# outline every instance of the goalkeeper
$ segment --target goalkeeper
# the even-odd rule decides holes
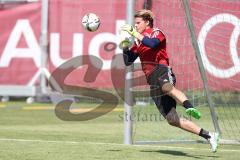
[[[169,64],[169,60],[168,55],[166,51],[166,38],[159,28],[153,28],[153,13],[149,10],[140,10],[134,14],[135,20],[135,27],[128,25],[124,25],[120,30],[127,32],[135,38],[135,42],[133,46],[129,49],[129,41],[125,40],[120,44],[123,49],[123,54],[125,65],[130,65],[139,57],[142,65],[142,69],[146,76],[148,84],[149,84],[151,89],[150,94],[156,105],[161,114],[165,117],[168,123],[173,126],[178,127],[189,132],[196,134],[204,138],[210,142],[213,152],[216,152],[217,148],[218,137],[219,137],[218,133],[210,133],[197,125],[193,122],[189,120],[179,117],[176,111],[176,103],[183,105],[187,114],[199,120],[202,114],[195,108],[192,105],[183,92],[182,92],[174,87],[176,82],[175,76]]]

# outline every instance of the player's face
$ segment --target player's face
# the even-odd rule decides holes
[[[147,28],[149,27],[148,24],[150,23],[148,21],[144,21],[141,17],[136,17],[135,20],[135,27],[138,32],[141,33]]]

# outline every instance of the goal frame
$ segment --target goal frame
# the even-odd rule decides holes
[[[183,6],[189,33],[191,37],[191,40],[198,66],[200,73],[201,79],[203,83],[203,90],[204,90],[211,115],[212,121],[214,126],[215,132],[218,132],[221,136],[221,130],[218,121],[218,117],[214,107],[215,107],[213,101],[210,90],[209,91],[208,83],[205,70],[203,65],[203,61],[201,56],[199,47],[195,32],[193,23],[190,11],[189,2],[188,0],[180,0]],[[124,144],[130,145],[133,144],[151,144],[172,143],[206,143],[205,141],[193,140],[174,140],[152,141],[138,141],[134,142],[133,137],[133,121],[126,121],[132,116],[133,112],[131,108],[133,107],[133,103],[131,103],[133,100],[133,96],[131,92],[130,92],[128,88],[131,88],[133,82],[129,79],[132,79],[133,65],[132,65],[126,69],[125,84],[125,93],[124,114],[129,116],[127,117],[124,116]],[[134,6],[135,0],[127,0],[128,7],[126,12],[127,18],[127,23],[132,24],[133,20]],[[225,144],[240,144],[240,141],[234,140],[230,140],[220,139],[220,143]],[[143,2],[147,4],[147,0]],[[128,73],[131,72],[131,74]],[[148,5],[143,5],[146,6]]]

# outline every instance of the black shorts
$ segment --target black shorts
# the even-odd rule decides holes
[[[165,83],[169,83],[174,86],[175,86],[176,80],[174,73],[173,73],[171,68],[167,66],[159,64],[153,71],[148,78],[147,81],[150,86],[150,94],[156,105],[160,113],[165,117],[173,107],[176,108],[176,101],[171,97],[163,93],[162,88],[162,87]]]

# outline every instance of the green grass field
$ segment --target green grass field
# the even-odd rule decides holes
[[[82,122],[68,122],[58,119],[55,115],[52,104],[26,104],[22,102],[13,102],[9,103],[0,103],[0,160],[73,160],[77,159],[84,160],[98,159],[101,160],[112,159],[145,160],[149,159],[170,160],[175,159],[180,160],[201,159],[234,160],[239,159],[240,149],[240,145],[221,145],[217,153],[212,153],[209,144],[196,143],[184,144],[170,144],[148,145],[133,145],[129,146],[123,144],[123,138],[122,105],[119,105],[117,109],[99,118],[93,120]],[[151,122],[142,120],[138,122],[134,130],[134,138],[139,140],[144,139],[165,139],[168,137],[182,137],[183,133],[185,138],[196,136],[189,134],[184,133],[178,129],[172,131],[167,129],[168,126],[165,121],[157,122],[158,121]],[[201,125],[205,127],[211,127],[208,113],[201,121]],[[83,106],[91,106],[91,104],[80,104]],[[203,108],[200,112],[205,112]],[[152,129],[149,128],[153,125]]]

